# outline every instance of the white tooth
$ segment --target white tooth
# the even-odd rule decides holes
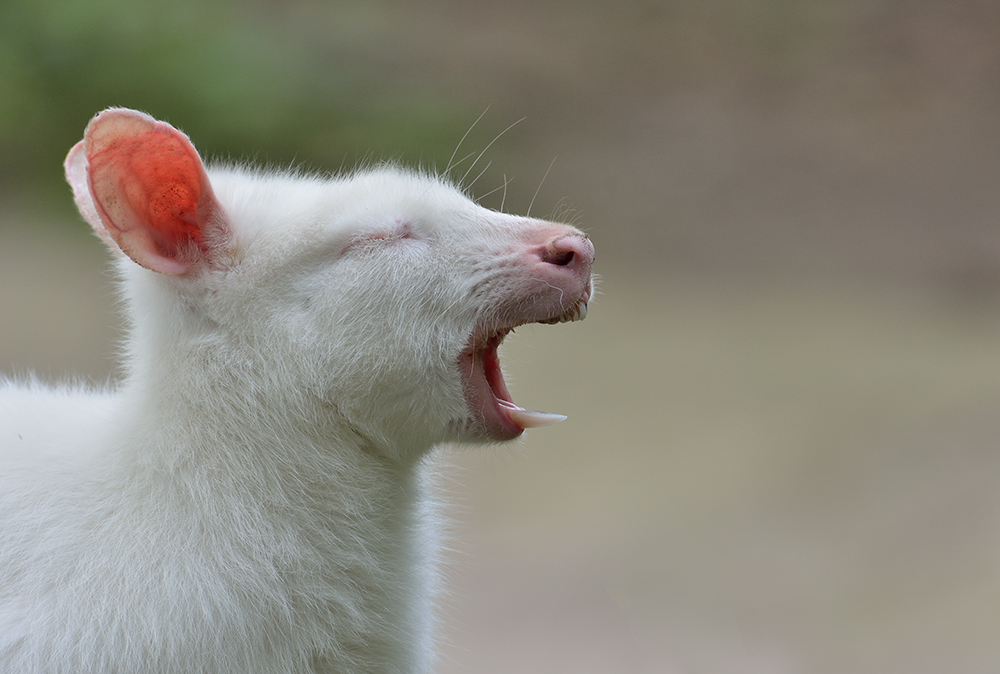
[[[524,429],[546,426],[564,421],[567,417],[563,415],[521,408],[507,401],[499,400],[499,404],[507,410],[508,414],[513,421]]]
[[[554,318],[537,321],[543,324],[553,324],[580,321],[587,317],[587,303],[582,300],[570,311]]]

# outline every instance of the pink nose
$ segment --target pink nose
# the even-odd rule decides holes
[[[539,252],[542,261],[546,263],[561,267],[565,267],[574,271],[582,277],[589,277],[591,272],[594,259],[594,246],[587,237],[577,234],[555,236],[549,240]]]

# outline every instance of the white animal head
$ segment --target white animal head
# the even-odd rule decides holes
[[[413,453],[445,440],[504,440],[560,417],[523,410],[512,403],[499,368],[496,348],[510,329],[525,323],[582,319],[591,293],[592,244],[573,227],[486,210],[441,179],[395,168],[372,169],[337,179],[256,173],[237,168],[207,169],[187,136],[169,125],[135,111],[111,108],[94,118],[66,161],[66,172],[81,213],[111,248],[120,254],[134,330],[130,342],[132,381],[169,392],[201,377],[214,377],[197,395],[238,396],[266,409],[283,405],[307,423],[349,429],[383,451]]]

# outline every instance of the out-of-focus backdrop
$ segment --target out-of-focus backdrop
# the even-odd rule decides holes
[[[206,156],[334,171],[383,157],[442,170],[469,126],[456,172],[489,207],[569,219],[592,234],[602,290],[584,324],[527,327],[510,340],[503,357],[519,403],[570,415],[561,426],[533,431],[515,448],[452,448],[441,455],[452,522],[441,673],[968,673],[1000,671],[1000,5],[992,0],[610,0],[252,1],[4,0],[0,5],[0,372],[53,380],[71,376],[101,383],[115,376],[115,343],[122,335],[103,247],[74,211],[60,163],[93,114],[111,104],[140,108],[185,130]]]

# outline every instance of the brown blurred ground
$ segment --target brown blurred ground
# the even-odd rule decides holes
[[[505,207],[523,213],[553,156],[559,156],[532,209],[539,216],[556,209],[564,196],[597,244],[602,291],[584,324],[519,329],[503,356],[517,401],[571,416],[563,425],[531,432],[519,448],[463,449],[447,453],[444,485],[455,519],[442,672],[916,673],[1000,671],[1000,293],[1000,8],[993,2],[762,2],[433,4],[397,12],[380,37],[395,46],[393,66],[527,119],[489,151],[495,165],[476,188],[482,194],[516,173]],[[83,225],[47,227],[44,216],[8,212],[0,225],[0,361],[3,371],[107,378],[118,331],[102,250]]]

